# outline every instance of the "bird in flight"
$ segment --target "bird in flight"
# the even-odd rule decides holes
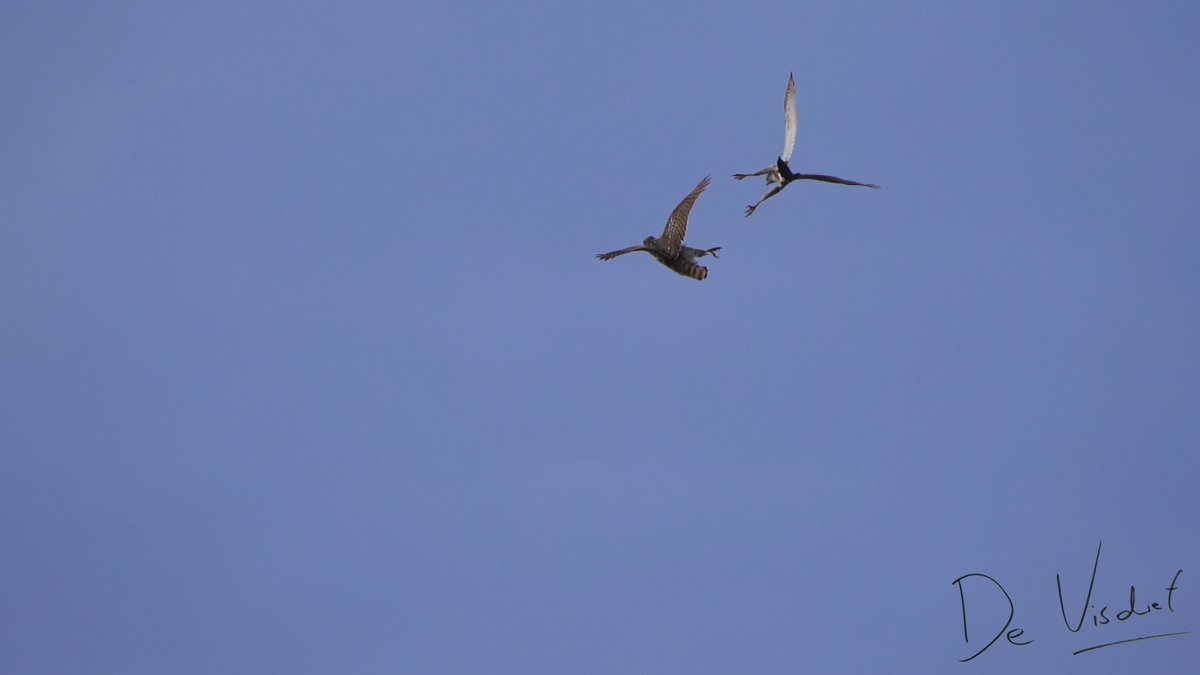
[[[597,255],[598,260],[606,261],[625,254],[641,251],[649,252],[662,264],[679,274],[698,280],[705,280],[709,270],[693,261],[709,254],[716,258],[720,246],[707,249],[697,249],[683,245],[691,209],[700,195],[709,185],[710,177],[706,176],[697,185],[673,210],[660,237],[647,236],[641,246],[634,246]]]
[[[732,174],[738,180],[753,176],[766,176],[767,185],[778,184],[770,190],[755,204],[747,206],[745,216],[749,217],[759,205],[779,192],[790,183],[796,180],[808,179],[853,186],[860,186],[878,189],[878,185],[858,182],[827,175],[794,173],[789,164],[795,141],[797,129],[797,118],[795,102],[795,91],[794,76],[790,73],[784,101],[785,121],[785,137],[783,151],[774,164],[751,174]]]

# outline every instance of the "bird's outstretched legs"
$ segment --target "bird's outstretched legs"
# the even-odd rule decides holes
[[[732,177],[738,180],[742,180],[748,177],[762,176],[767,175],[778,169],[773,165],[753,173],[747,174],[735,173]]]
[[[748,217],[752,215],[758,206],[781,191],[785,185],[780,185],[775,187],[767,193],[756,203],[746,207],[745,217]]]
[[[708,255],[712,255],[715,259],[718,257],[716,252],[723,248],[719,246],[707,249],[700,249],[688,247],[684,247],[680,253],[680,257],[687,260],[693,260],[697,258],[701,258]]]

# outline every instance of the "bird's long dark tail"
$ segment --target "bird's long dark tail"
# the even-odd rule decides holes
[[[795,174],[795,179],[807,179],[852,186],[859,186],[879,189],[879,185],[859,182],[840,178],[833,176],[817,174]]]

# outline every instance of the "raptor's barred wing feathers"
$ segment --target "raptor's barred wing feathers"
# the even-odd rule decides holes
[[[663,233],[658,242],[660,247],[668,256],[673,257],[678,255],[685,237],[690,212],[695,202],[700,195],[708,186],[710,182],[710,176],[705,176],[697,185],[675,208],[670,215]]]

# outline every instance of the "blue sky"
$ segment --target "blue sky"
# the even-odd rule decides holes
[[[0,673],[410,673],[1179,672],[1195,665],[1199,636],[1172,637],[1071,655],[1085,646],[1197,628],[1197,448],[1200,443],[1200,238],[1196,177],[1200,170],[1200,11],[1194,3],[696,3],[672,6],[640,3],[210,3],[180,9],[151,3],[7,3],[0,10],[0,317]],[[670,211],[705,174],[714,180],[693,209],[688,244],[724,248],[702,284],[676,275],[641,254],[601,264],[593,256],[659,233]],[[742,218],[766,186],[728,176],[764,167],[781,149],[783,89],[795,72],[800,124],[792,168],[882,184],[882,191],[800,182]],[[1061,573],[1066,606],[1082,608],[1099,541],[1104,541],[1091,604],[1119,612],[1129,595],[1162,604],[1179,569],[1172,610],[1067,631],[1054,579]],[[1007,607],[993,587],[965,585],[972,642],[965,644],[957,577],[988,573],[1010,593],[1026,647],[999,643],[964,665],[1003,625]]]

